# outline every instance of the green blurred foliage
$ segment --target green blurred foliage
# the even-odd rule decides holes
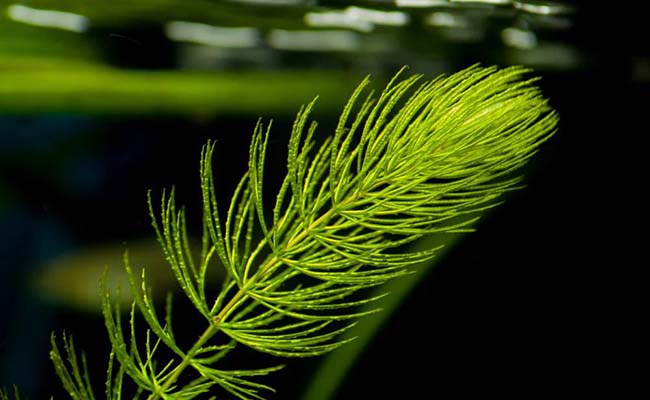
[[[300,21],[269,10],[262,10],[204,1],[123,1],[118,4],[102,1],[33,1],[28,3],[30,7],[74,12],[89,17],[93,31],[82,34],[55,29],[27,25],[9,20],[3,11],[0,19],[0,113],[69,112],[99,114],[160,114],[195,115],[234,114],[257,115],[263,109],[265,113],[293,115],[300,105],[312,99],[315,94],[320,95],[319,109],[323,111],[337,108],[354,80],[342,72],[298,70],[269,71],[261,70],[235,71],[136,70],[108,66],[104,58],[103,50],[96,37],[110,36],[110,27],[118,32],[120,27],[153,24],[161,25],[167,21],[189,19],[195,22],[208,22],[223,25],[292,25],[287,21]],[[254,18],[263,11],[265,15]]]

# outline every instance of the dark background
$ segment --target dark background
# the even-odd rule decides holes
[[[525,189],[511,196],[433,270],[392,318],[357,364],[337,398],[456,398],[471,394],[514,397],[603,394],[621,397],[641,375],[631,364],[642,356],[635,340],[639,332],[633,322],[642,292],[628,283],[645,262],[633,254],[641,245],[645,224],[644,199],[637,190],[648,180],[638,176],[645,169],[642,139],[648,132],[646,120],[650,60],[647,51],[647,31],[633,10],[576,6],[571,28],[555,35],[578,53],[580,62],[568,68],[536,68],[543,91],[560,114],[559,131],[531,162]],[[201,146],[209,137],[218,141],[218,165],[226,166],[221,189],[229,191],[245,166],[247,144],[257,117],[252,115],[215,115],[199,118],[171,115],[100,115],[77,113],[3,113],[0,109],[0,199],[5,198],[0,214],[0,299],[3,311],[0,323],[0,385],[16,384],[32,398],[64,397],[47,358],[50,332],[71,331],[92,360],[103,362],[106,348],[101,316],[66,307],[64,302],[49,300],[30,289],[30,280],[48,260],[63,252],[105,242],[126,243],[152,235],[145,203],[146,190],[160,191],[175,184],[182,202],[191,207],[197,203],[198,158]],[[117,28],[113,31],[146,44],[147,56],[127,43],[109,41],[105,31],[95,32],[108,62],[121,68],[164,69],[173,65],[171,45],[154,29]],[[453,70],[478,62],[508,64],[494,43],[477,46],[455,46],[446,65]],[[275,379],[281,398],[298,398],[315,360],[296,362]],[[280,162],[292,115],[270,115],[259,109],[258,115],[274,118],[273,161]],[[320,56],[336,68],[351,68],[349,61],[327,59],[327,55],[290,55],[293,65],[318,66]],[[402,60],[380,63],[386,75],[392,73]],[[334,119],[325,113],[321,132],[332,126]]]

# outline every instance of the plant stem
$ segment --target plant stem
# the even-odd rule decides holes
[[[241,286],[237,292],[212,320],[213,321],[185,355],[180,363],[158,389],[150,394],[147,400],[157,400],[176,382],[182,373],[190,364],[192,360],[201,347],[211,339],[219,330],[222,322],[229,314],[254,283],[270,269],[277,265],[280,260],[275,254],[266,260],[257,272],[247,281]],[[338,210],[341,204],[348,203],[354,199],[349,199],[339,204],[339,207],[333,208],[328,211],[315,220],[306,228],[288,241],[285,248],[290,248],[307,236],[308,232],[324,222],[328,221]],[[246,270],[250,269],[250,265],[246,265]]]
[[[214,323],[209,325],[208,327],[194,344],[190,350],[186,353],[181,362],[175,369],[173,373],[167,378],[162,386],[147,398],[149,400],[154,400],[159,399],[161,395],[165,393],[178,379],[183,371],[189,366],[191,361],[202,346],[216,334],[219,330],[219,326],[222,320],[226,315],[236,304],[246,292],[247,287],[242,287],[213,319]]]

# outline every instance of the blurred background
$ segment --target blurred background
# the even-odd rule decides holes
[[[351,369],[335,398],[440,398],[444,393],[518,395],[609,390],[615,386],[608,359],[620,352],[598,336],[604,315],[610,314],[616,282],[608,279],[613,267],[626,269],[622,255],[606,268],[591,261],[595,252],[602,264],[610,236],[604,226],[619,221],[619,205],[630,174],[614,172],[619,160],[629,171],[641,169],[633,142],[648,129],[643,122],[650,72],[646,31],[633,10],[605,4],[601,7],[565,1],[327,0],[121,0],[25,0],[0,3],[0,388],[15,384],[29,398],[65,398],[48,359],[50,332],[72,332],[79,348],[85,349],[101,383],[107,348],[97,292],[100,274],[107,265],[114,281],[120,280],[122,252],[129,247],[137,265],[147,265],[158,293],[174,288],[154,241],[145,201],[147,189],[157,195],[175,184],[179,202],[187,205],[190,217],[199,217],[198,163],[201,146],[208,139],[217,139],[216,169],[225,199],[246,166],[248,142],[257,119],[273,120],[269,179],[279,179],[291,121],[301,104],[319,96],[316,113],[322,136],[331,131],[342,105],[361,78],[370,73],[378,88],[403,65],[430,78],[473,65],[527,65],[543,78],[539,84],[561,117],[558,135],[544,145],[527,170],[527,188],[511,196],[427,273]],[[318,360],[298,361],[273,379],[282,399],[302,399],[311,375],[318,369]],[[626,208],[639,200],[622,199]]]

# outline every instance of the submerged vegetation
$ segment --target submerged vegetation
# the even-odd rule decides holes
[[[172,297],[168,297],[165,312],[156,311],[145,265],[141,275],[134,273],[127,254],[124,259],[134,300],[125,326],[115,292],[103,287],[103,312],[111,348],[105,391],[107,399],[135,398],[162,399],[218,398],[223,390],[240,399],[266,399],[274,389],[258,378],[281,369],[280,365],[253,365],[246,369],[230,369],[222,363],[237,356],[238,347],[246,347],[282,358],[317,356],[332,351],[351,339],[340,337],[361,318],[378,310],[366,307],[384,295],[372,291],[390,280],[409,274],[409,267],[437,256],[439,247],[414,250],[410,245],[432,233],[450,234],[469,231],[481,212],[496,205],[503,193],[519,188],[521,177],[516,173],[554,131],[558,118],[522,67],[501,69],[474,67],[422,83],[423,77],[398,74],[379,95],[368,91],[369,79],[364,80],[352,94],[331,137],[317,141],[317,123],[309,119],[316,100],[299,109],[289,140],[285,176],[269,208],[264,180],[271,124],[257,123],[251,142],[248,167],[226,208],[218,204],[214,184],[220,174],[213,167],[214,141],[204,145],[200,161],[203,226],[200,250],[194,251],[187,231],[185,210],[176,207],[174,191],[163,193],[159,202],[149,195],[150,212],[159,244],[182,292],[205,322],[203,330],[194,334],[195,341],[187,346],[176,339],[181,328],[173,325]],[[63,349],[53,335],[51,358],[67,392],[74,399],[94,399],[98,391],[90,384],[89,369],[84,357],[79,360],[71,337],[63,336]],[[220,291],[213,293],[205,283],[211,268],[223,268],[226,276]],[[137,336],[139,315],[147,322],[147,334]]]

